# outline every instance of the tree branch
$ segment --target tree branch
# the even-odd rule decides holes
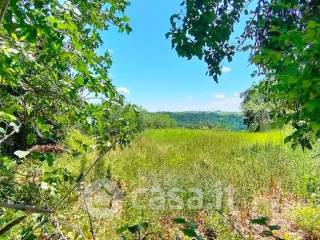
[[[13,227],[16,225],[17,225],[23,221],[26,217],[26,215],[22,216],[21,216],[13,220],[0,229],[0,236],[3,235]]]
[[[0,141],[0,145],[3,143],[13,135],[18,132],[15,130],[14,130],[9,134],[4,136]]]
[[[2,207],[16,210],[25,211],[31,213],[41,213],[48,214],[53,213],[53,211],[49,209],[39,208],[31,206],[20,204],[11,204],[4,202],[0,201],[0,207]]]
[[[97,239],[96,238],[96,234],[94,230],[92,218],[89,210],[87,205],[85,196],[84,189],[83,190],[83,200],[87,216],[88,216],[89,223],[91,235],[93,240]]]

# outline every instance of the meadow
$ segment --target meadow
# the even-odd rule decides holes
[[[318,0],[300,1],[285,0],[259,1],[191,0],[165,4],[161,1],[135,1],[125,0],[77,0],[60,1],[28,0],[20,1],[0,0],[0,240],[42,240],[105,239],[140,240],[155,239],[230,240],[237,239],[320,240],[320,166],[319,162],[320,112],[320,9]],[[127,38],[115,32],[127,34],[132,33]]]
[[[286,133],[278,131],[256,133],[209,130],[168,129],[147,130],[138,135],[129,148],[112,150],[98,165],[88,180],[87,189],[94,182],[105,180],[115,184],[121,193],[121,197],[112,199],[110,206],[114,211],[106,216],[93,213],[94,222],[98,224],[97,239],[119,239],[119,235],[123,234],[123,239],[143,239],[143,233],[151,239],[172,239],[184,239],[181,226],[173,223],[172,219],[181,218],[194,222],[200,235],[212,239],[309,239],[304,237],[319,236],[320,221],[319,213],[313,198],[317,192],[316,184],[320,178],[319,163],[312,158],[313,151],[294,150],[282,142]],[[73,222],[77,217],[83,224],[80,228],[88,230],[85,213],[80,214],[79,209],[83,209],[83,203],[76,196],[70,206],[73,210],[68,209],[66,222]],[[90,164],[91,153],[79,161],[72,161],[65,157],[61,157],[60,164],[68,166],[76,172]],[[126,227],[140,223],[147,224],[148,228],[139,230],[139,236],[126,231]],[[266,223],[254,224],[253,218],[261,220],[261,216],[269,219]],[[104,208],[100,205],[92,208],[100,213]],[[273,226],[271,234],[264,229]],[[94,198],[93,202],[100,198]]]

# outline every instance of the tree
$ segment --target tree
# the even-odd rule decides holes
[[[242,111],[244,115],[244,123],[250,131],[256,132],[257,131],[264,131],[270,129],[272,122],[270,118],[270,114],[274,107],[274,105],[266,100],[263,96],[259,94],[257,90],[253,87],[242,93],[243,102],[242,103]]]
[[[311,148],[311,140],[310,135],[315,134],[318,138],[320,134],[320,122],[319,118],[320,90],[319,52],[320,46],[319,36],[320,32],[320,0],[260,0],[253,2],[246,0],[235,1],[215,0],[184,0],[181,5],[184,11],[171,17],[171,29],[167,36],[171,37],[172,45],[180,56],[191,58],[195,56],[204,60],[208,65],[208,73],[217,81],[221,71],[221,63],[226,57],[230,62],[236,51],[245,51],[250,50],[250,62],[259,68],[252,74],[265,76],[265,81],[261,82],[257,88],[267,101],[271,101],[275,106],[272,117],[282,124],[291,124],[296,130],[286,139],[292,141],[294,145],[300,144],[304,147]],[[242,14],[248,15],[249,19],[246,24],[243,34],[237,37],[237,42],[233,43],[231,36],[235,24],[239,21]]]
[[[78,1],[40,0],[21,1],[11,0],[9,6],[1,8],[1,13],[5,12],[0,32],[0,79],[1,133],[5,136],[14,133],[7,141],[7,150],[11,152],[17,149],[26,149],[36,143],[47,143],[53,142],[62,137],[66,126],[75,125],[81,128],[96,127],[96,131],[106,142],[110,138],[107,129],[101,130],[101,122],[114,120],[110,111],[115,108],[121,108],[124,104],[123,96],[119,95],[115,89],[108,74],[112,61],[108,52],[100,53],[99,47],[103,44],[100,35],[101,31],[107,30],[111,25],[115,25],[122,32],[132,31],[128,24],[128,18],[123,13],[128,4],[126,0],[115,1],[111,0],[97,1],[93,0],[89,1],[82,0]],[[3,4],[10,1],[2,1]]]
[[[151,113],[146,111],[142,111],[141,113],[142,119],[142,125],[144,129],[158,129],[169,128],[173,128],[177,127],[177,124],[175,120],[168,115],[169,114],[159,112],[157,113]]]
[[[17,209],[42,213],[51,211],[34,206],[54,207],[57,202],[57,195],[61,197],[67,187],[77,186],[83,178],[70,173],[66,168],[54,166],[55,154],[65,151],[55,144],[62,141],[70,127],[86,133],[94,144],[95,149],[102,150],[102,154],[118,145],[126,146],[136,131],[138,114],[135,106],[125,102],[124,97],[117,92],[108,74],[112,62],[110,54],[99,49],[103,43],[100,34],[112,25],[118,28],[120,32],[130,32],[129,20],[124,13],[128,0],[62,0],[6,0],[0,2],[0,176],[0,207]],[[30,218],[26,219],[26,215],[12,220],[16,212],[8,210],[1,214],[1,222],[8,224],[0,230],[1,236],[22,221],[34,222]],[[21,239],[35,239],[32,224],[21,230]],[[79,133],[76,140],[78,150],[82,148],[87,149],[86,138]],[[46,222],[48,218],[39,216],[36,221]]]

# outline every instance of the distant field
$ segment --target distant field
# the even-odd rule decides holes
[[[219,127],[226,128],[237,131],[239,130],[243,130],[246,128],[243,122],[243,116],[241,113],[217,112],[162,112],[167,115],[168,115],[177,122],[178,126],[185,127],[192,127],[210,125]]]
[[[245,234],[256,239],[265,239],[256,236],[264,229],[251,227],[248,220],[260,216],[266,216],[272,219],[282,227],[279,234],[289,236],[294,235],[290,226],[292,220],[288,205],[293,206],[303,199],[309,198],[311,194],[309,190],[310,180],[318,182],[320,170],[312,161],[311,153],[298,150],[294,151],[283,144],[283,134],[279,131],[259,133],[201,130],[171,129],[163,130],[149,130],[142,133],[134,140],[130,148],[114,151],[108,155],[104,162],[95,169],[95,178],[108,177],[116,180],[125,194],[121,202],[121,215],[111,220],[101,221],[100,236],[113,236],[109,239],[117,239],[114,229],[126,223],[132,224],[144,221],[148,222],[154,230],[163,233],[167,239],[172,239],[178,230],[170,221],[173,217],[181,216],[198,222],[204,228],[215,229],[219,239],[241,239],[237,233],[231,230],[231,224],[222,217],[215,209],[221,210],[236,227]]]

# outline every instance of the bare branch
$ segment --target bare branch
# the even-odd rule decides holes
[[[83,239],[87,240],[87,239],[84,234],[80,227],[72,225],[72,224],[65,222],[60,221],[54,218],[52,218],[53,223],[54,222],[57,222],[58,224],[67,226],[68,228],[72,228],[77,231],[77,233],[81,235]]]
[[[87,216],[88,216],[89,223],[91,235],[93,240],[97,239],[96,238],[96,234],[94,230],[93,224],[92,217],[89,210],[87,205],[85,196],[84,189],[83,190],[83,200]]]
[[[16,225],[17,225],[23,221],[26,217],[26,215],[22,216],[21,216],[13,220],[0,229],[0,236],[5,234],[7,232],[13,227]]]
[[[49,209],[39,208],[31,206],[20,204],[12,204],[0,201],[0,207],[2,207],[12,209],[24,211],[31,213],[40,213],[49,214],[53,213],[53,211]]]
[[[5,137],[0,140],[0,145],[12,136],[16,133],[18,132],[15,130],[14,130],[9,134],[5,136]]]

